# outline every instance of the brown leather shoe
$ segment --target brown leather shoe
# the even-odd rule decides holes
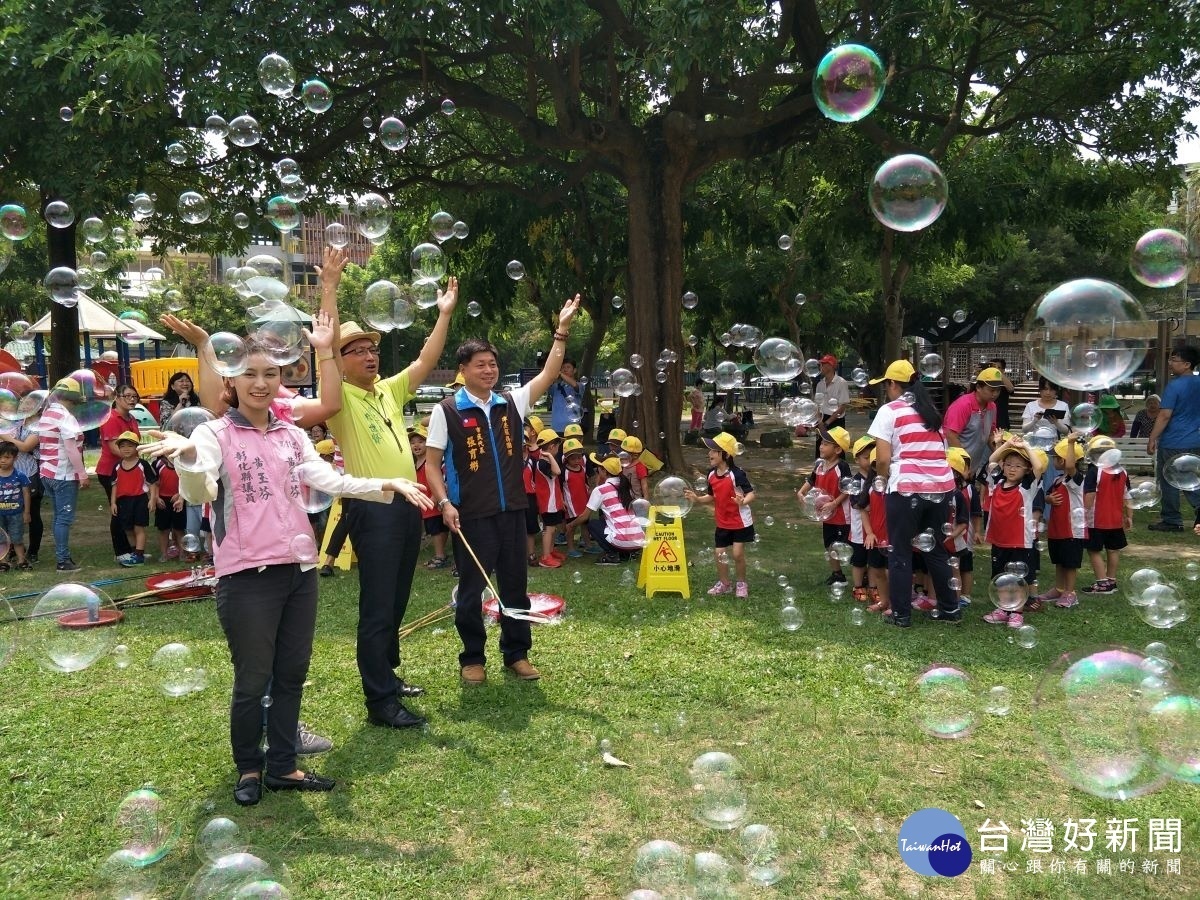
[[[541,677],[539,672],[526,658],[505,666],[510,672],[520,679],[530,681],[537,680]]]
[[[484,665],[476,664],[463,666],[460,673],[462,681],[467,684],[476,685],[482,684],[486,682],[486,671]]]

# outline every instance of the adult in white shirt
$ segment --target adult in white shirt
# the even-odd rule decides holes
[[[1059,398],[1059,387],[1042,375],[1039,379],[1039,397],[1025,405],[1022,415],[1022,428],[1027,431],[1031,428],[1044,423],[1052,425],[1060,436],[1070,432],[1070,409],[1067,403]]]
[[[497,349],[487,341],[472,339],[458,348],[456,358],[464,386],[433,408],[428,428],[426,472],[429,488],[446,525],[463,538],[454,542],[459,581],[455,617],[463,649],[459,656],[461,678],[466,684],[482,684],[486,679],[485,631],[481,606],[485,575],[493,576],[503,607],[528,610],[525,513],[527,504],[523,480],[523,420],[529,408],[559,376],[571,322],[582,300],[578,294],[560,312],[553,344],[542,371],[524,386],[498,395],[493,389],[500,377]],[[528,659],[532,638],[529,621],[501,616],[499,645],[506,668],[522,680],[537,680],[541,675]]]

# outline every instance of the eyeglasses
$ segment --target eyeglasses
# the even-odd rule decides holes
[[[368,355],[375,356],[380,356],[380,349],[376,344],[369,347],[362,347],[351,350],[343,350],[341,353],[342,356],[353,356],[361,358]]]
[[[135,394],[129,394],[127,393],[119,395],[120,399],[134,402],[138,402],[141,398]]]

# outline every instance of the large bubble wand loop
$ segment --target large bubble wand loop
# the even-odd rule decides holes
[[[488,574],[460,529],[459,529],[456,533],[456,539],[460,541],[469,554],[476,565],[496,600],[498,609],[501,615],[512,619],[542,624],[553,623],[553,618],[548,615],[526,609],[519,609],[505,606],[500,597]]]

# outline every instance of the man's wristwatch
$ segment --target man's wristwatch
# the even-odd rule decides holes
[[[436,503],[436,510],[441,511],[445,505],[450,504],[452,501],[447,497],[440,500]]]

